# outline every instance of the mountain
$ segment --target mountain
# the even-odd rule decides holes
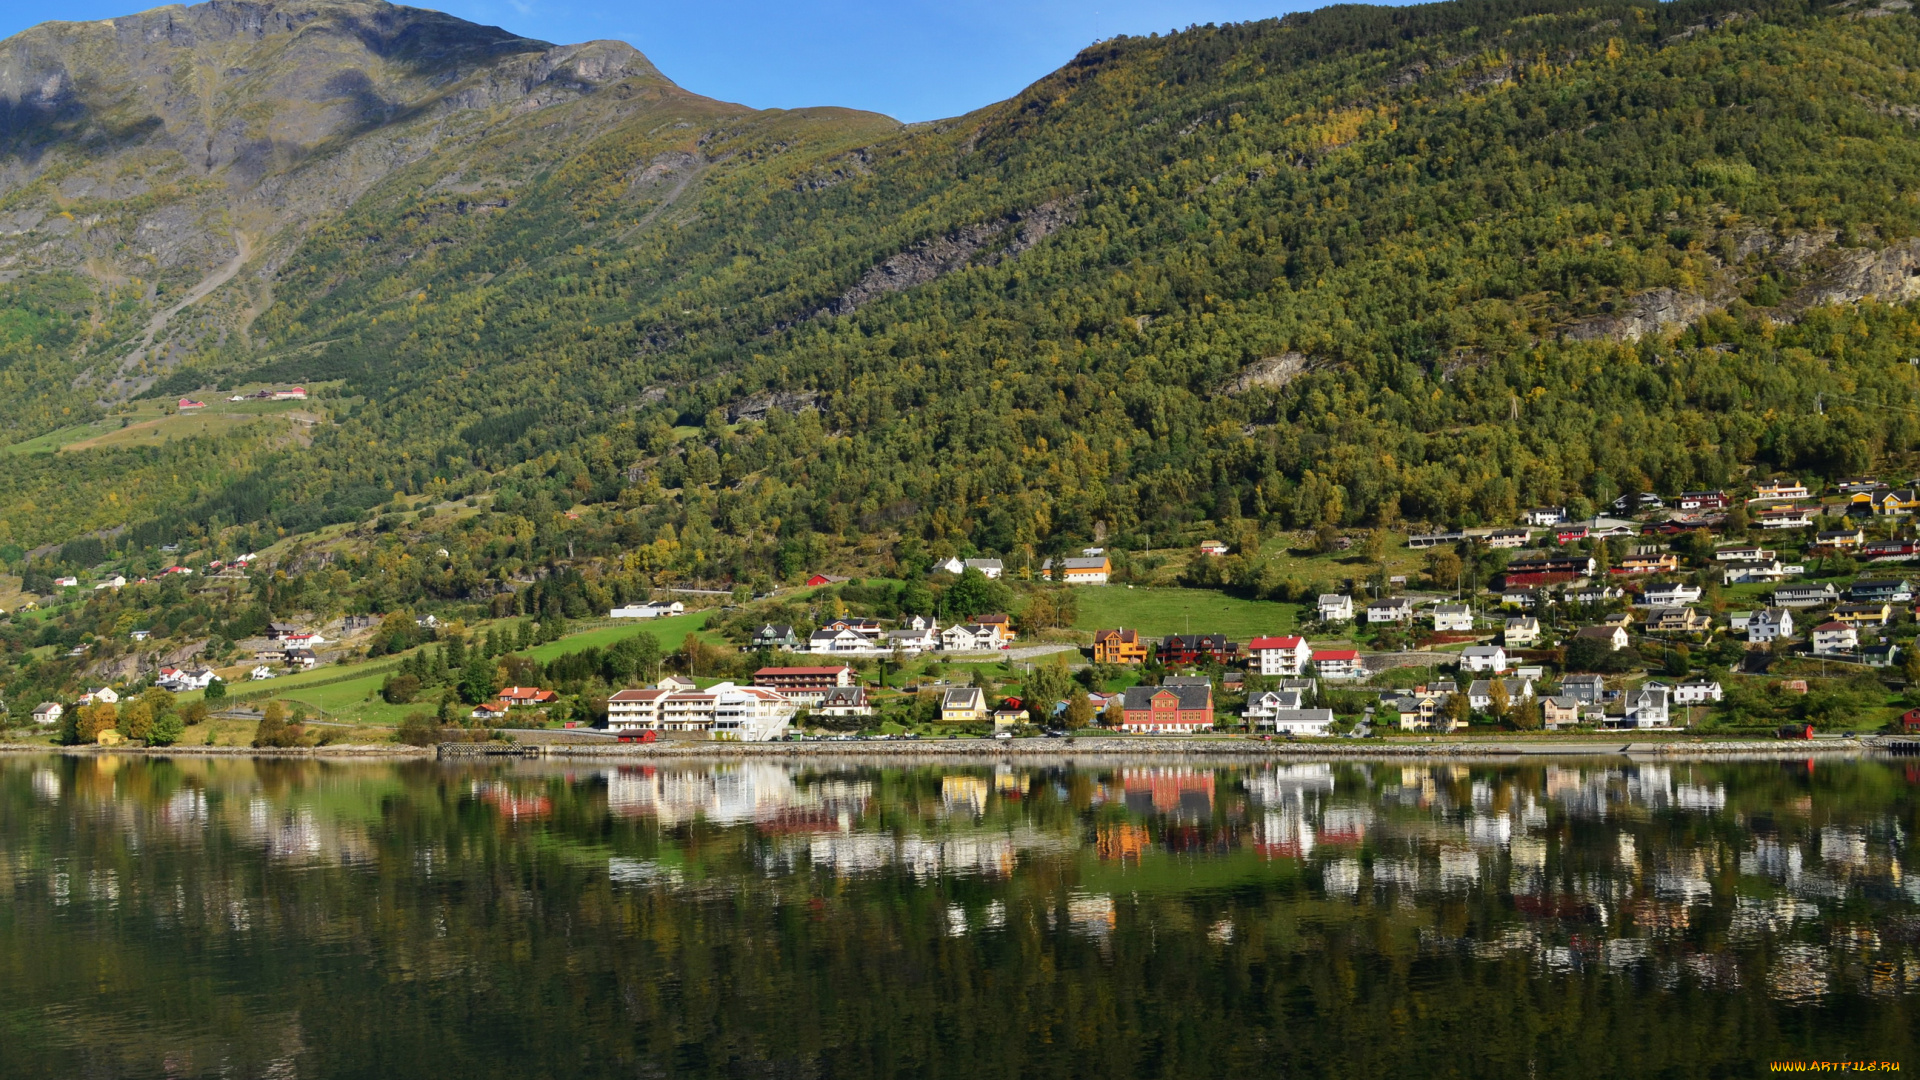
[[[423,11],[375,3],[221,2],[90,24],[48,23],[0,44],[0,265],[8,306],[0,322],[0,539],[23,549],[99,532],[109,551],[230,535],[234,544],[365,519],[374,508],[468,499],[528,523],[519,563],[582,550],[622,553],[623,572],[724,582],[783,576],[809,564],[913,558],[928,545],[1029,557],[1098,538],[1142,548],[1204,521],[1290,526],[1510,521],[1523,505],[1729,483],[1756,469],[1826,474],[1913,465],[1920,286],[1920,31],[1908,0],[1742,4],[1463,0],[1405,8],[1342,6],[1282,19],[1103,42],[1013,99],[952,120],[910,126],[848,110],[759,111],[687,94],[618,42],[558,47]],[[160,401],[277,381],[318,384],[308,410],[243,423],[158,415]],[[489,557],[464,589],[518,572]]]

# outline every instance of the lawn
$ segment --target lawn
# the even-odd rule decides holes
[[[22,454],[76,451],[109,446],[149,445],[175,438],[186,438],[230,430],[268,416],[281,416],[306,409],[306,401],[256,401],[230,402],[219,396],[210,399],[206,409],[169,413],[170,403],[157,400],[137,402],[132,412],[64,428],[6,447],[4,453]]]
[[[666,652],[674,652],[689,632],[699,632],[702,640],[715,644],[726,644],[724,637],[716,632],[706,632],[708,612],[695,612],[687,614],[650,620],[623,620],[618,624],[570,635],[527,651],[527,655],[546,663],[558,656],[592,647],[604,649],[617,642],[644,632],[653,634]]]
[[[1088,631],[1117,627],[1132,628],[1154,637],[1177,633],[1221,632],[1242,643],[1252,637],[1288,632],[1298,625],[1301,605],[1271,601],[1245,600],[1212,590],[1169,587],[1137,587],[1113,586],[1077,588],[1078,614],[1073,627]]]

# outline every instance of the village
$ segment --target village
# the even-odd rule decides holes
[[[1628,493],[1604,515],[1572,521],[1564,508],[1532,508],[1511,525],[1406,533],[1403,548],[1420,568],[1391,574],[1377,533],[1360,536],[1354,576],[1299,602],[1287,624],[1235,634],[1203,625],[1152,634],[1127,624],[1064,629],[1036,618],[1032,590],[1084,595],[1135,589],[1102,546],[1040,559],[1014,570],[1001,558],[949,556],[928,571],[945,590],[972,581],[981,597],[1029,597],[1025,609],[881,618],[847,610],[862,587],[851,578],[815,572],[791,592],[821,616],[811,622],[750,620],[762,605],[698,594],[633,601],[606,610],[601,636],[692,624],[729,627],[705,671],[675,653],[652,678],[592,695],[577,687],[520,685],[538,666],[486,666],[493,686],[439,722],[492,732],[552,729],[623,742],[963,737],[1061,737],[1084,731],[1133,736],[1233,735],[1269,740],[1710,730],[1743,707],[1766,702],[1771,733],[1811,738],[1847,701],[1825,689],[1840,684],[1899,705],[1912,678],[1916,604],[1903,568],[1920,550],[1908,527],[1920,490],[1857,478],[1816,498],[1798,481],[1759,481],[1749,492]],[[354,648],[381,620],[348,615],[325,629],[278,621],[221,667],[203,660],[163,664],[147,681],[170,693],[209,700],[299,697],[296,676],[360,661]],[[139,690],[135,679],[34,708],[36,727]],[[167,567],[160,576],[240,581],[259,555]],[[1230,543],[1203,539],[1186,554],[1188,576],[1243,556]],[[117,574],[84,584],[75,576],[54,583],[70,594],[123,588],[130,582]],[[1356,548],[1355,536],[1319,537],[1335,555]],[[1891,724],[1920,731],[1920,708],[1906,708]],[[427,640],[443,625],[430,613],[412,618]],[[1153,590],[1130,610],[1152,612]]]

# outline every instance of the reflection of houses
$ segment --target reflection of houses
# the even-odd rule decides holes
[[[1200,817],[1211,817],[1214,789],[1214,770],[1174,766],[1158,766],[1122,770],[1121,785],[1128,810],[1137,813],[1177,814]]]

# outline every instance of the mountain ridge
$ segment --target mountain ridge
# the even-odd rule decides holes
[[[542,536],[600,520],[605,543],[664,547],[645,573],[723,581],[786,573],[799,551],[855,560],[922,543],[1030,558],[1105,535],[1145,546],[1201,521],[1269,527],[1509,520],[1523,503],[1596,500],[1628,487],[1712,487],[1759,469],[1843,470],[1913,461],[1915,432],[1871,417],[1912,393],[1915,327],[1920,39],[1911,11],[1865,4],[1457,0],[1408,8],[1335,7],[1302,16],[1098,43],[1012,99],[930,125],[832,109],[757,111],[700,98],[636,68],[580,91],[564,79],[514,83],[504,106],[403,117],[263,176],[298,227],[236,226],[261,241],[243,268],[142,343],[149,320],[235,256],[202,226],[228,189],[159,201],[132,184],[96,199],[92,246],[35,229],[0,230],[0,274],[36,319],[0,372],[15,441],[148,399],[270,379],[328,382],[326,415],[307,448],[260,425],[210,441],[68,455],[74,466],[167,480],[115,507],[31,453],[3,459],[0,502],[60,507],[65,525],[2,522],[21,541],[131,522],[123,543],[341,524],[420,496],[522,508]],[[59,161],[35,174],[10,133],[0,180],[0,224],[87,197],[58,183],[158,177],[152,161],[47,144]],[[147,296],[131,284],[142,224],[173,212],[200,256]],[[366,79],[439,102],[483,84],[484,65],[435,87],[360,49]],[[509,53],[518,71],[573,71],[558,47]],[[335,93],[310,110],[320,127],[362,115]],[[1816,394],[1836,379],[1867,404],[1820,410]],[[286,94],[261,107],[306,109]]]

